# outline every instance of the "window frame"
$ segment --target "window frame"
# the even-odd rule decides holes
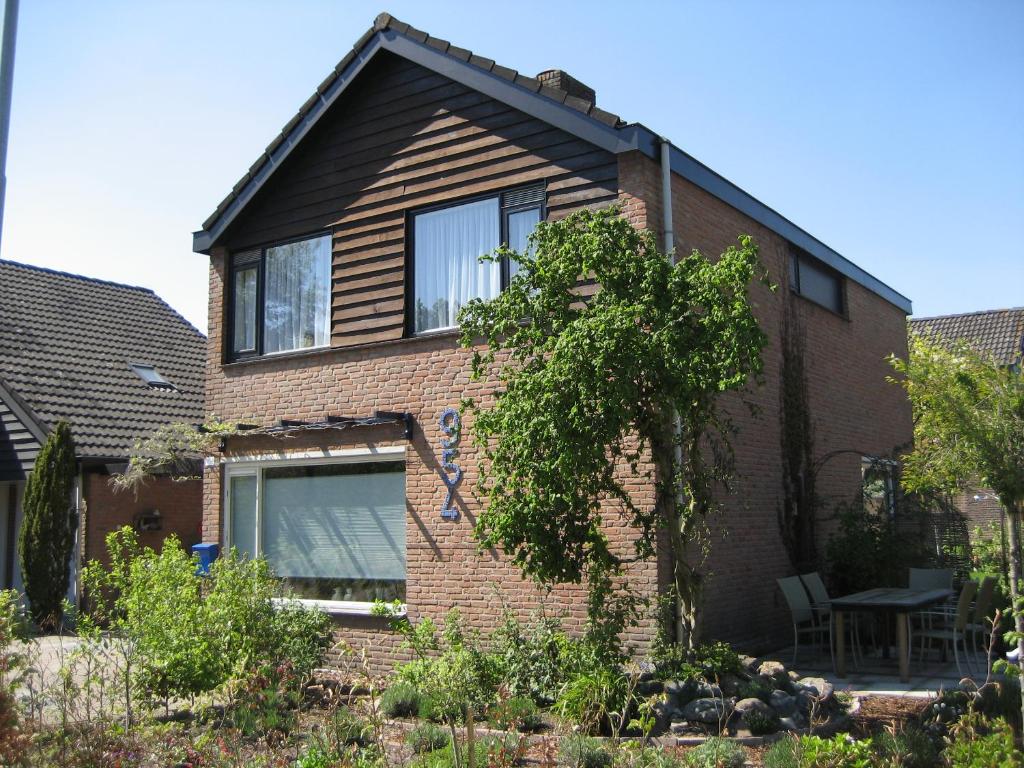
[[[232,545],[229,536],[231,528],[231,481],[237,477],[256,477],[255,542],[255,557],[261,557],[263,552],[262,507],[264,479],[263,469],[297,466],[328,465],[391,462],[403,464],[403,474],[408,478],[408,465],[405,446],[381,446],[373,449],[350,449],[339,451],[317,452],[315,456],[309,454],[287,455],[241,455],[225,458],[221,495],[222,508],[220,542],[223,552],[227,553]],[[279,604],[297,604],[320,609],[330,614],[368,616],[372,615],[374,602],[326,600],[292,597],[278,599]],[[406,544],[407,569],[406,586],[408,591],[408,538]],[[407,605],[403,604],[399,613],[404,613]],[[408,489],[405,500],[408,505]]]
[[[447,334],[458,331],[458,325],[448,326],[421,331],[415,331],[415,303],[416,299],[415,270],[415,220],[417,216],[486,200],[497,199],[499,211],[499,247],[508,242],[509,220],[510,215],[528,210],[539,210],[539,222],[545,221],[547,214],[547,191],[545,182],[537,182],[460,198],[407,210],[405,218],[406,263],[404,288],[405,292],[405,338],[416,338]],[[503,258],[500,265],[499,292],[507,289],[510,281],[509,259]],[[540,197],[536,200],[506,204],[506,198],[535,191]]]
[[[889,520],[894,520],[896,516],[899,487],[899,465],[897,461],[881,457],[864,455],[861,459],[861,485],[866,511],[883,511]],[[868,473],[880,471],[884,472],[881,477],[883,487],[881,497],[882,510],[869,510],[870,503],[878,498],[874,496],[869,497],[867,491]]]
[[[330,348],[333,289],[333,229],[327,232],[321,231],[270,242],[260,246],[249,248],[242,248],[227,254],[226,284],[225,288],[227,295],[224,329],[224,360],[229,363],[255,359],[307,353]],[[268,353],[264,352],[265,299],[267,250],[309,240],[315,240],[324,237],[328,238],[330,261],[327,313],[328,331],[326,344]],[[237,298],[235,287],[236,274],[254,268],[256,272],[256,311],[253,350],[236,351],[234,347],[236,306]],[[236,264],[236,256],[248,257],[240,264]]]
[[[790,292],[844,319],[849,319],[846,291],[846,280],[843,275],[819,259],[792,245],[789,250],[789,256],[788,283]],[[800,262],[811,262],[814,268],[831,277],[836,281],[836,297],[838,304],[838,309],[829,306],[802,292],[800,286]]]

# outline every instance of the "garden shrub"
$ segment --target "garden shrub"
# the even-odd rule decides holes
[[[874,748],[882,758],[890,764],[904,768],[932,768],[940,763],[938,746],[932,737],[918,727],[909,727],[903,730],[894,732],[886,731],[875,736],[872,740]]]
[[[383,693],[380,700],[380,710],[386,716],[392,718],[401,718],[414,717],[421,714],[422,695],[411,683],[399,681],[390,685]]]
[[[627,687],[627,680],[617,669],[604,666],[596,666],[587,671],[578,672],[562,687],[554,706],[554,711],[560,717],[589,732],[593,732],[606,725],[610,714],[623,711],[626,707]]]
[[[614,756],[614,768],[681,768],[683,764],[681,759],[674,753],[659,746],[645,746],[641,741],[626,741],[620,745]]]
[[[332,713],[330,725],[330,736],[334,745],[339,746],[350,746],[367,747],[372,741],[372,729],[369,723],[357,713],[346,707],[339,707]]]
[[[742,669],[739,656],[727,643],[716,641],[699,646],[694,649],[688,649],[678,644],[670,643],[659,643],[655,645],[654,658],[657,676],[664,680],[685,680],[690,679],[712,681],[719,680],[726,675],[736,674]]]
[[[756,678],[750,681],[744,681],[739,684],[737,688],[737,695],[738,699],[753,698],[769,703],[774,687],[760,678]]]
[[[510,698],[500,702],[492,707],[489,713],[489,719],[494,726],[502,730],[517,731],[528,733],[537,730],[543,723],[539,709],[532,699],[522,696]]]
[[[292,673],[287,663],[275,667],[268,665],[251,672],[236,692],[236,700],[231,713],[231,718],[235,726],[247,737],[258,736],[273,744],[292,732],[296,722],[295,712],[300,698],[297,687],[291,677]]]
[[[1019,768],[1024,765],[1024,756],[1015,748],[1013,731],[1009,724],[1000,718],[990,719],[974,710],[964,715],[955,725],[951,726],[946,748],[943,754],[951,768],[987,768],[992,765],[1001,768]]]
[[[830,739],[813,736],[803,736],[799,738],[787,738],[775,743],[764,755],[763,762],[765,768],[870,768],[877,763],[870,741],[856,741],[847,734],[841,733]]]
[[[434,723],[420,723],[406,735],[406,743],[416,755],[441,749],[451,742],[447,731]]]
[[[579,734],[571,734],[562,740],[559,752],[559,762],[567,768],[610,768],[613,762],[613,755],[600,740]]]
[[[702,744],[685,753],[684,764],[689,768],[742,768],[746,759],[745,752],[742,747],[731,740],[717,737],[711,737]]]
[[[0,590],[0,766],[17,766],[25,763],[30,743],[30,736],[22,730],[15,696],[30,667],[31,661],[24,642],[27,633],[18,602],[18,593],[14,590]]]
[[[453,748],[450,741],[442,748],[420,754],[409,763],[408,768],[452,768],[457,765],[467,766],[465,744],[460,743],[459,748],[460,761],[456,762]],[[474,745],[475,764],[481,768],[489,765],[488,756],[491,741],[484,739],[477,739]]]
[[[765,752],[762,758],[763,768],[800,768],[799,747],[798,739],[794,737],[786,737],[772,744]]]
[[[152,696],[185,698],[214,690],[231,679],[250,695],[259,687],[262,678],[273,677],[275,689],[282,682],[297,688],[321,660],[330,638],[330,621],[328,615],[293,604],[276,606],[273,599],[279,586],[264,559],[249,560],[232,551],[214,563],[207,578],[198,574],[196,557],[185,552],[176,536],[167,537],[160,551],[140,547],[132,529],[125,527],[107,536],[110,567],[93,560],[83,570],[83,583],[91,605],[91,614],[79,618],[85,633],[105,624],[132,649],[133,686]]]
[[[565,649],[570,642],[555,617],[541,617],[526,626],[522,625],[510,611],[506,611],[503,622],[492,635],[491,642],[502,667],[504,684],[513,696],[528,696],[536,703],[546,705],[553,702],[565,680]]]

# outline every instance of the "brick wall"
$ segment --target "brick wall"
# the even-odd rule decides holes
[[[123,526],[133,526],[138,514],[156,509],[160,512],[162,527],[160,531],[148,531],[139,533],[139,540],[144,545],[158,550],[166,537],[174,533],[186,548],[200,541],[203,511],[202,482],[197,479],[179,482],[166,477],[151,478],[134,493],[130,491],[115,492],[108,475],[99,473],[86,473],[84,477],[84,496],[86,504],[85,525],[85,559],[106,559],[105,537],[111,532]]]
[[[776,525],[782,492],[779,411],[779,341],[784,313],[790,305],[804,334],[817,457],[836,450],[851,450],[824,465],[818,491],[829,497],[850,498],[860,484],[860,452],[884,454],[910,439],[910,411],[898,388],[887,384],[886,354],[906,352],[904,313],[856,284],[847,283],[848,317],[841,317],[787,292],[787,245],[781,238],[677,176],[672,185],[677,249],[699,248],[712,255],[735,243],[739,233],[753,234],[778,290],[755,286],[752,300],[770,342],[765,354],[765,385],[746,396],[760,409],[754,416],[739,396],[726,404],[740,430],[735,442],[738,476],[735,491],[725,499],[726,513],[714,522],[705,594],[706,634],[736,641],[753,650],[785,642],[789,619],[773,580],[791,571]],[[479,552],[470,532],[481,507],[472,493],[476,480],[476,458],[465,440],[457,461],[465,474],[454,501],[464,514],[458,521],[441,521],[438,510],[446,491],[440,479],[438,415],[467,396],[487,401],[486,389],[469,379],[468,355],[449,334],[226,365],[221,364],[225,253],[216,251],[211,257],[209,361],[205,408],[215,418],[269,425],[280,419],[318,420],[329,414],[368,415],[377,410],[410,411],[416,418],[415,436],[407,446],[407,599],[411,618],[439,617],[457,605],[471,623],[483,627],[495,624],[502,600],[522,615],[541,605],[578,623],[584,615],[583,591],[562,587],[547,594],[526,581],[495,552]],[[300,435],[283,440],[261,437],[231,439],[225,454],[250,451],[349,448],[371,445],[406,445],[398,426],[380,426]],[[625,213],[636,226],[660,227],[660,168],[646,157],[633,153],[619,156],[619,199]],[[372,649],[375,662],[383,668],[395,658],[395,641],[374,618],[339,618],[339,637]],[[221,540],[222,465],[207,469],[204,479],[204,541]],[[628,578],[638,591],[652,595],[669,570],[664,559],[634,566]],[[629,532],[609,509],[609,534],[621,552],[628,554]],[[647,477],[632,481],[642,503],[654,499]],[[642,650],[652,633],[649,621],[628,638]]]

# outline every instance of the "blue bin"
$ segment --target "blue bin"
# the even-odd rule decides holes
[[[198,556],[197,574],[201,575],[208,575],[210,568],[219,555],[219,545],[215,543],[201,543],[192,546],[192,552]]]

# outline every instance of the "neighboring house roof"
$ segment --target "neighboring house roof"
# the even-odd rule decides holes
[[[12,262],[0,259],[0,397],[17,412],[26,429],[48,429],[61,419],[71,424],[79,457],[110,458],[126,457],[137,438],[147,436],[163,424],[178,422],[195,423],[203,420],[205,337],[149,289],[124,285]],[[153,365],[176,389],[156,389],[147,384],[129,364]]]
[[[383,12],[274,139],[194,236],[193,249],[204,254],[219,243],[221,236],[313,126],[324,115],[378,51],[388,51],[441,74],[616,154],[637,149],[653,159],[659,157],[662,138],[639,123],[627,124],[614,115],[597,108],[595,104],[548,85],[421,31]],[[678,148],[670,144],[671,170],[758,222],[908,313],[912,310],[910,300],[854,264],[804,230]]]
[[[939,338],[947,342],[962,341],[979,352],[993,356],[997,362],[1003,365],[1019,365],[1024,351],[1024,307],[922,318],[912,318],[910,322],[911,330],[920,335]]]

